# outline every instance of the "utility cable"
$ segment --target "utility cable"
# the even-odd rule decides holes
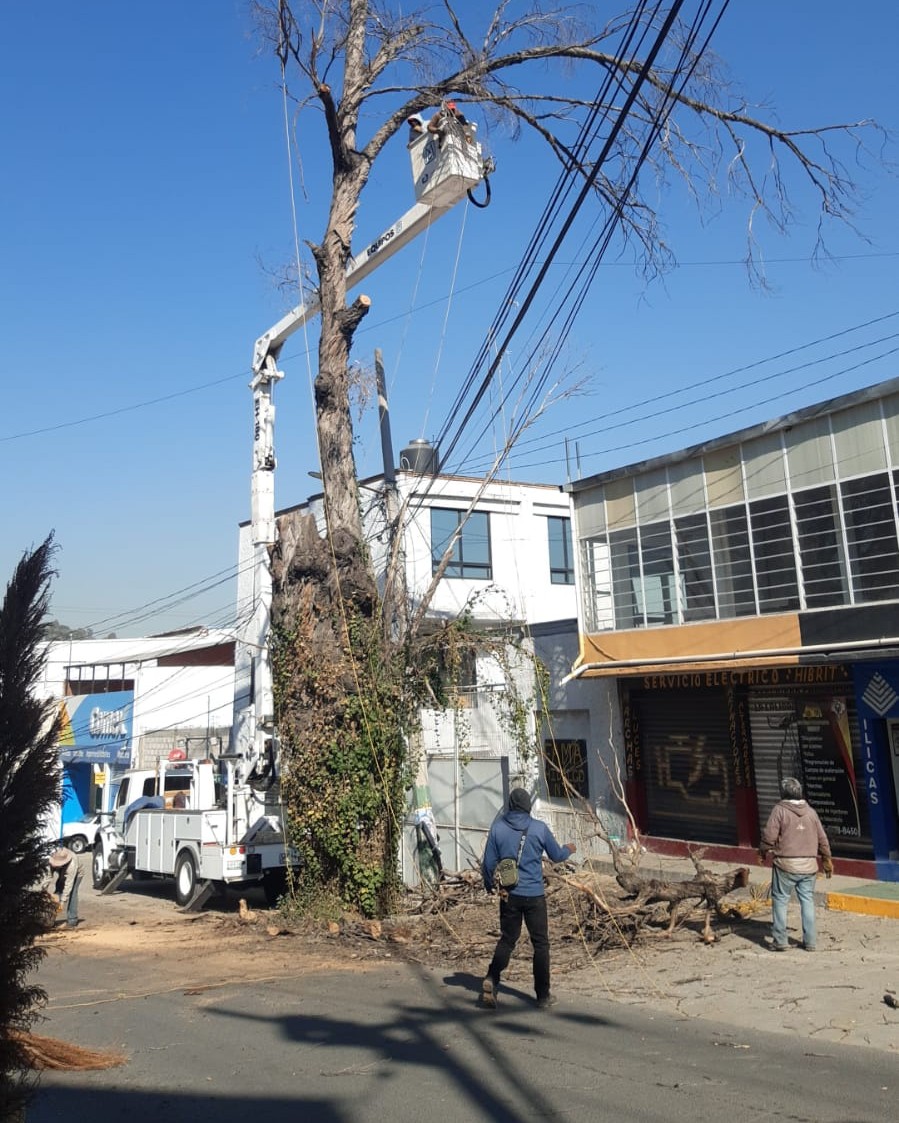
[[[456,428],[456,434],[449,442],[444,455],[448,460],[478,405],[504,354],[527,314],[552,263],[568,234],[579,210],[593,189],[601,169],[608,158],[643,85],[648,78],[657,57],[673,26],[682,6],[683,0],[674,1],[629,91],[607,138],[593,166],[587,174],[573,205],[565,219],[517,312],[496,356],[489,366],[480,387]]]
[[[592,263],[586,273],[575,279],[562,302],[562,308],[567,304],[577,283],[581,289],[569,308],[566,319],[549,360],[543,362],[544,373],[531,390],[531,404],[544,385],[587,294],[641,169],[675,100],[675,79],[679,79],[682,90],[688,82],[727,7],[726,0],[700,50],[694,54],[689,67],[684,71],[683,67],[693,49],[699,29],[712,6],[709,0],[695,18],[693,27],[683,43],[680,59],[673,71],[675,78],[669,83],[661,102],[657,105],[640,153],[636,158],[627,184],[618,191],[613,212],[605,221],[601,234],[595,241],[589,257]],[[653,64],[661,44],[657,41],[653,50],[642,65],[638,81],[631,90],[628,106],[632,103]],[[457,434],[446,453],[447,459],[473,412],[475,401],[458,428]],[[555,313],[545,329],[537,347],[541,346],[559,313]],[[611,142],[623,126],[625,114],[623,110],[616,123]],[[604,162],[609,150],[608,142],[596,164]],[[536,348],[523,366],[525,371],[537,352]],[[572,213],[563,229],[563,233],[569,229],[574,217]],[[582,203],[585,196],[582,190],[578,206]],[[492,376],[488,370],[484,383]],[[598,167],[594,167],[594,173],[598,173]]]

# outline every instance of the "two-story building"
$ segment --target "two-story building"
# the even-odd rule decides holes
[[[531,694],[533,735],[563,757],[564,771],[586,798],[598,800],[607,780],[589,746],[605,727],[607,707],[592,686],[561,682],[577,652],[576,596],[569,499],[560,486],[440,474],[435,449],[419,440],[401,451],[392,502],[402,514],[399,549],[413,613],[431,585],[448,545],[459,531],[447,564],[426,607],[425,627],[468,613],[478,628],[515,630],[524,639],[524,648],[551,670],[548,697],[540,694],[532,660],[523,659],[513,670],[524,695]],[[509,667],[486,655],[471,662],[457,709],[422,711],[421,748],[427,757],[435,813],[443,838],[450,838],[447,864],[457,868],[479,858],[484,835],[512,782],[535,783],[542,794],[541,814],[571,813],[571,795],[553,774],[541,778],[538,759],[521,760],[503,714],[503,694],[508,688]],[[391,546],[387,530],[388,497],[383,475],[360,481],[364,527],[376,577],[383,579]],[[252,620],[258,576],[254,571],[251,526],[240,526],[237,620]],[[249,698],[253,648],[239,642],[236,656],[237,708],[238,712]],[[314,495],[304,503],[278,512],[281,529],[294,512],[311,513],[323,527],[322,496]]]
[[[653,848],[679,853],[686,843],[706,844],[708,857],[748,857],[787,774],[800,777],[831,838],[838,871],[899,881],[899,383],[898,378],[670,455],[570,483],[579,583],[580,651],[573,674],[579,681],[610,685],[631,805],[639,828],[653,839]]]

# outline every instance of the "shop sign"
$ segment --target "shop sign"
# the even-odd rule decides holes
[[[565,798],[575,793],[585,798],[589,797],[587,753],[587,741],[582,739],[545,739],[544,744],[546,782],[549,796],[553,798]]]
[[[68,696],[62,699],[59,706],[60,728],[58,743],[62,762],[125,765],[130,764],[134,691],[118,691],[98,694]]]
[[[805,796],[817,812],[826,831],[833,838],[861,838],[861,822],[846,699],[839,697],[800,697],[795,698],[799,747]]]
[[[827,685],[851,681],[849,671],[844,665],[830,664],[819,666],[808,666],[802,665],[748,669],[727,669],[642,676],[642,689],[651,690],[691,689],[736,686],[758,686]]]

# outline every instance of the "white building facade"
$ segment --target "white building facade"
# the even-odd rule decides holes
[[[35,690],[39,696],[57,703],[61,724],[58,746],[64,773],[60,816],[65,822],[107,806],[118,775],[131,766],[152,767],[159,759],[183,753],[187,758],[201,758],[226,751],[233,718],[235,640],[231,632],[198,629],[149,638],[69,640],[48,642],[44,670]],[[47,832],[58,837],[58,824],[50,823]]]
[[[531,699],[534,745],[564,758],[563,766],[582,796],[594,805],[606,802],[606,778],[595,751],[597,739],[608,737],[608,723],[598,691],[579,682],[562,683],[577,655],[577,612],[569,498],[560,487],[399,469],[396,473],[396,490],[390,501],[401,514],[401,542],[408,596],[413,615],[428,595],[424,626],[454,619],[466,611],[478,628],[513,628],[524,641],[523,649],[539,659],[550,672],[549,691],[540,693],[532,659],[523,658],[513,672],[522,695]],[[508,668],[491,656],[481,656],[471,669],[457,708],[422,711],[420,750],[426,755],[436,824],[449,849],[444,858],[446,867],[461,868],[478,862],[488,826],[512,785],[522,782],[540,795],[539,812],[559,832],[570,838],[577,817],[570,789],[543,771],[539,752],[522,759],[503,712]],[[383,476],[360,481],[363,522],[376,576],[383,579],[391,546],[388,534],[388,497]],[[240,526],[238,620],[253,620],[257,585],[249,523]],[[235,710],[240,710],[250,698],[252,650],[238,636]],[[279,518],[296,512],[312,514],[323,528],[322,497],[317,494],[301,505],[281,512]],[[434,590],[430,589],[449,546],[449,557]]]

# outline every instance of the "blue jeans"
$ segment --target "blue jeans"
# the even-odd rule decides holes
[[[772,869],[771,889],[773,922],[772,927],[772,937],[774,945],[785,948],[788,943],[786,926],[787,918],[787,907],[792,891],[795,890],[800,907],[804,947],[814,948],[816,944],[815,909],[813,896],[815,880],[815,874],[794,874],[783,871],[775,865]]]
[[[82,878],[82,874],[80,868],[76,873],[67,904],[66,917],[67,926],[72,927],[76,927],[78,922],[78,894]],[[79,860],[75,857],[74,861]]]

